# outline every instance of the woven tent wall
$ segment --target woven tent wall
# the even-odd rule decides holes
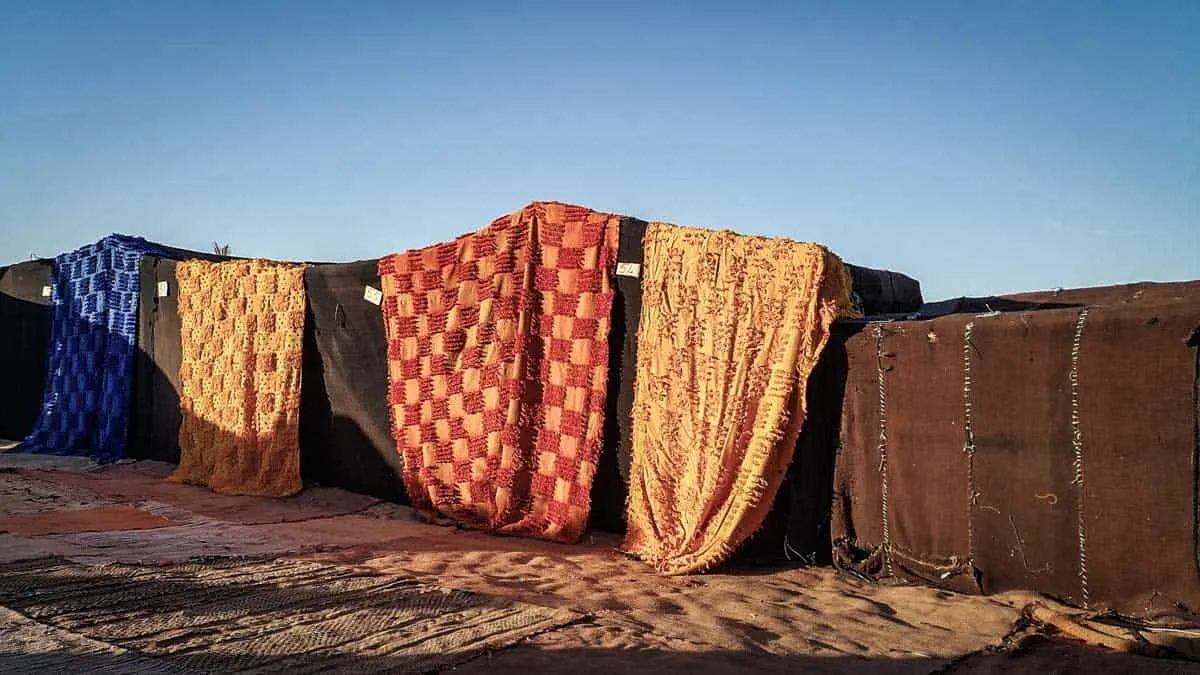
[[[1200,323],[1200,283],[1143,285],[1019,296],[1026,301],[1046,300],[1069,307],[1026,312],[953,315],[929,320],[869,325],[845,341],[846,381],[832,508],[835,564],[873,578],[895,577],[973,593],[1030,588],[1075,604],[1140,616],[1189,613],[1200,609],[1200,576],[1197,565],[1197,351],[1188,341]]]
[[[840,439],[843,404],[848,373],[847,341],[872,323],[889,320],[933,319],[955,314],[1023,311],[1080,307],[1091,301],[1123,303],[1142,297],[1146,292],[1171,295],[1170,284],[1157,291],[1158,284],[1132,284],[1124,286],[1050,291],[1006,296],[961,297],[923,304],[916,308],[882,304],[868,305],[879,312],[865,319],[840,321],[832,327],[830,340],[809,382],[810,409],[787,478],[763,527],[738,555],[739,561],[772,565],[786,564],[828,564],[832,561],[831,528],[834,465]],[[854,269],[856,281],[871,270]]]
[[[312,349],[306,352],[303,398],[311,404],[302,411],[301,429],[302,471],[307,481],[407,504],[402,478],[403,462],[392,438],[388,406],[387,343],[381,307],[367,299],[371,291],[377,292],[381,289],[377,260],[309,267],[304,274],[309,314],[307,322],[312,336]]]
[[[0,277],[0,382],[0,439],[17,440],[24,438],[33,430],[43,396],[50,331],[49,297],[43,296],[43,289],[52,285],[52,261],[39,260],[15,264],[5,269]]]

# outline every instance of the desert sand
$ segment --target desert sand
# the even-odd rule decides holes
[[[354,663],[354,670],[490,672],[1200,672],[1200,664],[1179,659],[1151,658],[1086,645],[1024,618],[1022,611],[1035,604],[1065,610],[1032,593],[1008,593],[987,597],[966,596],[922,587],[870,584],[824,568],[768,569],[731,565],[703,575],[666,577],[617,552],[618,536],[591,533],[578,545],[562,545],[423,524],[405,507],[334,489],[313,487],[288,500],[220,496],[203,488],[163,482],[172,466],[148,461],[110,467],[0,455],[0,574],[52,562],[55,570],[120,570],[132,579],[146,578],[137,569],[171,569],[185,563],[249,559],[287,564],[318,564],[375,579],[410,580],[446,592],[466,592],[506,611],[533,617],[498,643],[469,648],[440,662],[386,660],[338,646],[338,664]],[[124,672],[171,672],[178,660],[154,658],[158,646],[96,638],[98,631],[57,614],[43,621],[7,607],[0,614],[0,669],[12,672],[53,667],[64,654],[74,670],[102,665]],[[215,653],[236,649],[215,637],[196,648]],[[1174,633],[1177,647],[1190,644],[1191,634]]]

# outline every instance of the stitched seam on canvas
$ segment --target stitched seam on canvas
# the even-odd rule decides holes
[[[976,443],[972,422],[972,403],[971,392],[972,388],[971,357],[973,346],[971,340],[975,324],[973,320],[965,326],[963,346],[963,388],[965,451],[967,456],[968,562],[974,565],[975,545],[975,525],[973,515],[978,499],[975,470]]]
[[[1079,314],[1072,343],[1070,375],[1072,444],[1074,453],[1074,476],[1072,483],[1077,489],[1079,568],[1082,601],[1085,606],[1089,603],[1089,592],[1087,570],[1085,511],[1085,491],[1083,459],[1083,439],[1081,425],[1079,390],[1079,359],[1084,328],[1089,311],[1084,307]]]
[[[888,494],[887,413],[886,384],[882,350],[883,334],[881,325],[877,324],[873,328],[876,345],[877,373],[879,410],[879,431],[877,448],[880,458],[879,469],[881,476],[881,506],[883,541],[882,545],[883,549],[886,575],[891,576],[893,572],[892,568]]]

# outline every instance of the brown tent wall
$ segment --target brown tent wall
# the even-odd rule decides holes
[[[1061,308],[1008,313],[958,314],[926,321],[902,321],[865,326],[845,340],[845,393],[831,507],[834,563],[840,567],[876,579],[891,577],[974,593],[1030,588],[1078,605],[1141,616],[1184,615],[1200,610],[1200,570],[1197,566],[1197,353],[1187,341],[1200,323],[1200,283],[1149,284],[1016,296],[1015,301],[1046,301]]]
[[[305,281],[309,312],[304,379],[304,398],[309,404],[303,411],[301,440],[303,473],[305,480],[407,504],[401,475],[403,462],[392,439],[388,406],[387,345],[381,309],[366,298],[367,289],[380,290],[376,259],[349,263],[314,266],[306,270]]]
[[[936,318],[956,314],[1024,311],[1081,307],[1090,302],[1125,303],[1144,298],[1178,298],[1187,285],[1141,283],[1120,286],[1049,291],[997,297],[961,297],[924,304],[915,310],[908,307],[899,312],[889,312],[860,320],[839,322],[833,326],[831,339],[809,382],[810,409],[787,480],[781,488],[770,516],[754,540],[747,545],[744,558],[768,564],[829,564],[832,560],[830,525],[832,512],[834,459],[839,444],[846,384],[850,374],[846,342],[872,323]]]
[[[0,378],[3,382],[0,392],[0,439],[21,440],[32,431],[40,410],[45,382],[50,333],[49,297],[43,296],[43,289],[51,285],[53,266],[52,260],[35,260],[15,264],[4,269],[0,276]]]

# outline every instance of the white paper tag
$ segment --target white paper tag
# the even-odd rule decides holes
[[[382,293],[380,290],[370,286],[366,286],[364,289],[364,299],[368,302],[375,305],[380,305],[382,300]]]
[[[41,295],[48,298],[52,296],[52,286],[43,286],[41,290]]]
[[[621,276],[639,278],[641,270],[641,265],[637,263],[625,262],[618,262],[616,270],[616,275]]]
[[[161,298],[169,296],[169,285],[167,281],[159,281],[157,284],[157,297]]]

